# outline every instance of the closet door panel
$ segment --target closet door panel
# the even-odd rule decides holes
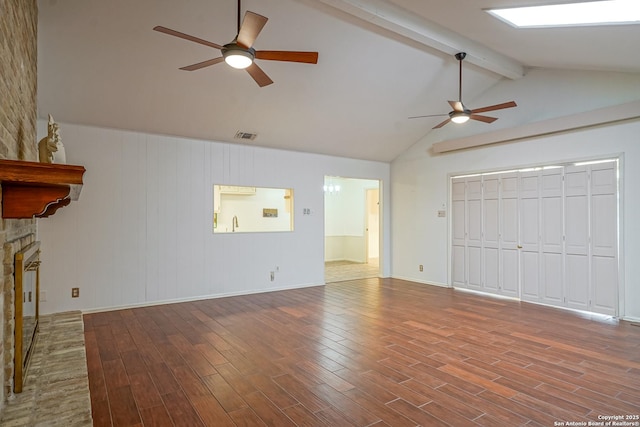
[[[467,269],[468,273],[467,278],[467,287],[472,289],[479,290],[482,288],[482,272],[481,251],[481,247],[467,246]]]
[[[526,172],[521,174],[520,208],[519,212],[520,216],[520,231],[519,236],[520,242],[521,292],[521,298],[525,300],[538,301],[540,297],[540,209],[539,189],[540,174],[537,172]]]
[[[591,265],[591,310],[602,314],[617,315],[618,299],[618,277],[617,218],[618,214],[617,201],[617,168],[614,162],[591,165],[591,252],[592,256]]]
[[[452,251],[452,272],[453,286],[462,287],[466,287],[466,279],[465,275],[466,269],[466,265],[465,254],[466,250],[464,246],[453,246]]]
[[[588,310],[589,306],[589,260],[587,255],[566,254],[565,265],[566,303],[568,307],[583,310]]]
[[[563,167],[542,171],[541,186],[541,228],[540,232],[541,244],[541,265],[540,300],[545,303],[553,305],[563,305],[564,287],[563,254],[563,237],[564,233],[563,224]]]
[[[482,201],[478,199],[479,200],[468,200],[467,203],[467,244],[472,246],[479,247],[482,245]]]
[[[592,196],[591,204],[592,218],[592,251],[594,256],[601,256],[616,257],[617,249],[617,217],[616,194],[599,194]]]
[[[539,257],[538,253],[532,252],[522,252],[521,255],[521,264],[520,262],[521,269],[522,299],[527,300],[532,300],[537,301],[539,298],[539,272],[540,268],[539,261]]]
[[[466,227],[467,231],[466,240],[467,276],[467,287],[471,289],[478,290],[482,290],[482,186],[481,177],[467,178],[466,195]]]
[[[569,254],[574,254],[587,255],[589,243],[588,211],[589,203],[586,195],[582,196],[576,196],[566,197],[565,204],[566,215],[565,219],[566,241],[566,252]]]
[[[505,295],[516,297],[520,297],[519,286],[520,271],[519,267],[518,230],[519,225],[518,208],[518,178],[516,173],[501,177],[500,220],[500,267],[501,273],[500,280],[501,292]]]
[[[466,180],[463,178],[457,178],[452,180],[452,212],[451,216],[452,220],[452,285],[458,287],[466,287],[466,222],[465,218],[466,214]]]
[[[483,286],[486,291],[495,293],[499,291],[499,275],[500,271],[499,258],[499,250],[496,248],[483,248],[483,257],[484,275]]]
[[[499,258],[499,249],[500,245],[499,236],[499,210],[498,189],[498,179],[485,181],[485,197],[483,201],[483,271],[484,276],[483,286],[486,291],[495,293],[499,291],[499,275],[500,271]],[[486,191],[488,187],[489,191]]]
[[[501,280],[502,294],[515,297],[520,297],[519,286],[519,267],[518,250],[503,250],[501,252],[501,258],[500,262],[501,268]]]
[[[542,290],[541,295],[541,300],[546,303],[556,305],[563,305],[563,281],[564,277],[563,270],[563,257],[562,253],[542,253],[542,277],[541,286]]]
[[[465,201],[464,200],[460,201],[452,201],[452,234],[453,244],[463,246],[465,245]]]
[[[614,316],[617,315],[618,298],[617,287],[617,263],[615,258],[594,256],[592,259],[592,269],[591,273],[592,279],[592,289],[591,311]]]

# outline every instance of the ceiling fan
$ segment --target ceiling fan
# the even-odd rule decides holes
[[[245,69],[261,88],[274,83],[267,75],[253,60],[257,59],[292,62],[317,64],[318,52],[284,51],[256,51],[252,46],[268,19],[251,11],[247,11],[241,24],[240,20],[241,0],[238,0],[237,31],[236,37],[229,43],[221,45],[161,26],[155,26],[154,30],[160,32],[220,50],[223,56],[179,68],[183,70],[192,71],[207,67],[224,61],[234,68]]]
[[[411,119],[416,118],[435,117],[448,115],[450,117],[432,128],[435,129],[440,128],[450,122],[459,123],[465,123],[470,119],[490,123],[494,122],[497,118],[477,114],[480,113],[509,108],[518,106],[514,101],[512,101],[503,103],[471,110],[471,109],[466,108],[462,102],[462,62],[466,56],[466,52],[461,52],[454,55],[459,62],[459,97],[458,101],[448,101],[448,102],[454,110],[446,114],[427,115],[408,117]]]

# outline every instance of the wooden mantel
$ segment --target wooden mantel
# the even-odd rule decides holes
[[[33,162],[16,160],[0,160],[0,183],[2,190],[2,217],[6,219],[21,219],[37,217],[48,217],[61,207],[68,205],[71,201],[78,199],[83,183],[82,178],[86,168],[82,166]]]

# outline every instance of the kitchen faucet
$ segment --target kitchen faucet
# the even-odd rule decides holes
[[[236,217],[235,214],[232,220],[232,232],[235,232],[237,227],[238,228],[239,228],[238,221],[237,215]]]

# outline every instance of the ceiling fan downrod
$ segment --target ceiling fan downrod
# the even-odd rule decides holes
[[[460,52],[455,54],[455,58],[459,61],[459,97],[458,101],[462,104],[462,62],[466,56],[466,52]]]
[[[238,0],[238,4],[237,21],[237,34],[239,34],[241,26],[241,0]]]

